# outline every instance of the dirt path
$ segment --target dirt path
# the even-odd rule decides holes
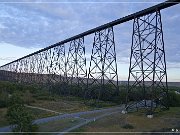
[[[33,108],[45,111],[50,112],[57,114],[60,114],[58,115],[62,114],[64,114],[56,111],[55,111],[44,108],[32,106],[26,105],[25,106],[29,108]]]

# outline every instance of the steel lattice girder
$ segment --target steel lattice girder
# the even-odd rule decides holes
[[[161,105],[167,108],[168,107],[164,100],[165,98],[167,101],[168,94],[167,81],[166,66],[164,46],[162,27],[161,19],[161,15],[159,10],[158,10],[154,13],[153,13],[140,17],[134,19],[132,40],[131,53],[129,72],[128,85],[128,89],[127,102],[131,100],[133,94],[138,91],[142,92],[142,95],[138,96],[136,100],[136,108],[142,107],[146,107],[147,111],[153,112],[157,105]],[[127,104],[127,108],[125,109],[132,109],[135,105],[130,103],[129,105]],[[132,80],[134,82],[131,84]]]
[[[111,91],[107,91],[106,90],[105,85],[109,84],[113,86],[114,87],[116,92],[117,92],[118,86],[118,82],[117,67],[116,58],[115,47],[114,36],[113,27],[112,27],[99,31],[95,32],[94,40],[91,58],[88,76],[87,89],[85,96],[86,99],[95,99],[99,100],[101,97],[99,96],[102,96],[102,91],[106,91],[107,93],[107,94]],[[92,87],[96,87],[97,85],[97,88],[96,89],[92,89]]]

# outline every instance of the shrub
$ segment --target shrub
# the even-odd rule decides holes
[[[169,92],[169,106],[172,107],[180,107],[180,95],[175,93],[176,92]]]
[[[23,101],[18,94],[14,94],[14,96],[13,94],[9,101],[9,106],[7,112],[7,118],[10,124],[14,125],[13,127],[13,131],[16,132],[30,132],[35,131],[33,130],[37,128],[34,128],[34,127],[32,123],[33,117],[33,116],[29,111],[28,113],[28,109],[24,106]]]
[[[8,93],[4,91],[0,91],[0,108],[7,107],[8,99]]]
[[[124,124],[126,125],[122,126],[122,128],[129,129],[134,129],[134,126],[130,124]]]

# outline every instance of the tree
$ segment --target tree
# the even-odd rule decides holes
[[[0,90],[0,108],[6,107],[7,105],[8,97],[8,93],[4,90]]]
[[[23,101],[18,94],[13,94],[11,98],[10,97],[9,105],[7,113],[7,118],[10,124],[14,125],[13,127],[13,131],[16,132],[32,132],[34,129],[34,127],[32,123],[33,117],[31,113],[29,112],[28,111],[26,107],[24,106]]]

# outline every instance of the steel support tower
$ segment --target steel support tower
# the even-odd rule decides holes
[[[168,108],[168,94],[167,77],[166,68],[165,53],[162,28],[161,15],[160,10],[156,10],[156,12],[145,15],[141,17],[134,18],[133,27],[132,41],[129,72],[128,83],[128,90],[126,107],[126,111],[130,111],[132,109],[136,109],[145,108],[148,114],[152,114],[158,106]]]
[[[103,100],[104,94],[111,96],[113,94],[117,94],[118,88],[118,80],[117,69],[116,56],[115,47],[114,36],[113,27],[109,27],[109,28],[99,31],[95,32],[94,40],[91,58],[89,70],[88,75],[87,86],[87,90],[85,93],[85,99],[86,103],[91,104],[96,104],[98,100]],[[109,89],[107,88],[110,87]]]
[[[82,37],[71,41],[70,44],[67,58],[66,63],[66,83],[71,85],[75,85],[80,88],[83,92],[86,85],[87,75],[86,63],[85,52],[84,37]],[[69,94],[71,94],[70,92]]]
[[[45,57],[44,60],[45,63],[43,64],[46,66],[43,66],[45,70],[43,73],[45,78],[44,82],[47,82],[48,86],[50,86],[51,91],[49,92],[52,92],[54,88],[53,87],[54,85],[58,85],[59,87],[58,93],[61,94],[66,94],[64,89],[66,88],[62,87],[65,83],[66,79],[65,80],[66,72],[65,65],[66,63],[65,48],[64,44],[57,46],[50,49],[44,52],[44,56],[42,57]]]

